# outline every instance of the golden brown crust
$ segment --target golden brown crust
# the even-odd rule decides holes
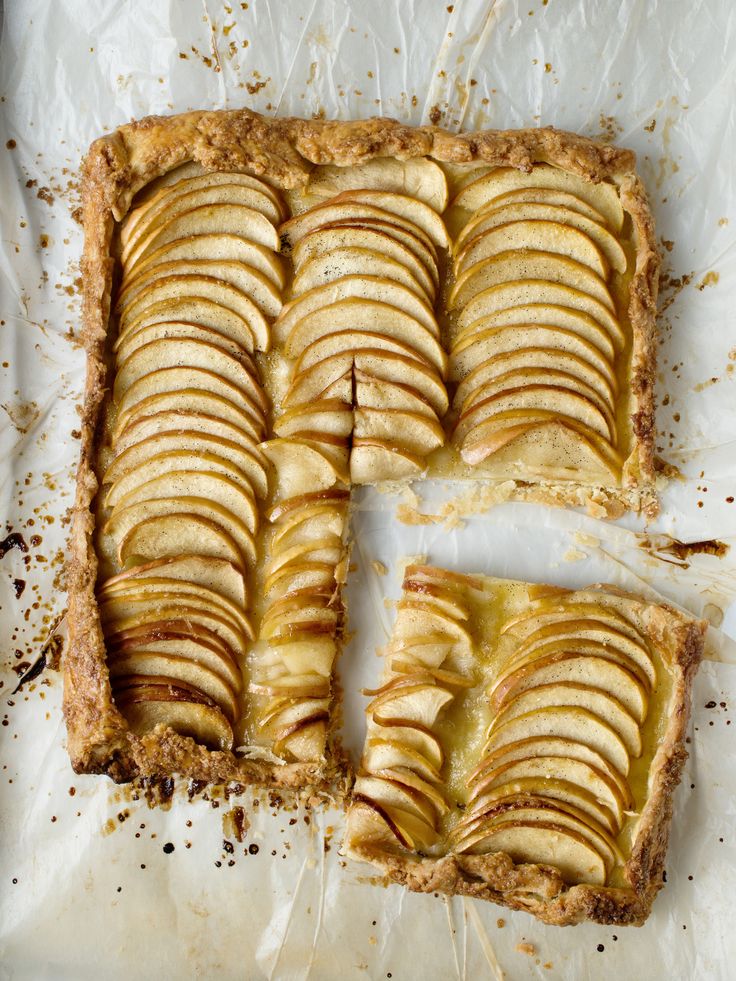
[[[707,623],[686,616],[667,605],[647,605],[640,614],[645,633],[663,652],[673,676],[673,687],[667,715],[669,721],[650,768],[649,791],[624,872],[629,888],[583,885],[567,886],[554,866],[515,863],[504,852],[477,855],[459,854],[425,859],[414,854],[392,854],[352,842],[349,853],[381,868],[389,881],[401,884],[413,891],[467,895],[528,912],[548,924],[569,926],[589,919],[602,924],[641,925],[648,916],[657,893],[662,886],[672,812],[672,799],[687,758],[686,737],[690,711],[692,683],[702,656]],[[607,586],[605,592],[628,596],[623,591]]]
[[[655,509],[653,455],[654,310],[658,264],[652,224],[642,186],[634,174],[634,153],[550,128],[453,134],[436,127],[411,127],[383,118],[347,122],[286,118],[273,120],[244,109],[214,112],[192,112],[170,117],[146,117],[94,142],[86,158],[83,173],[83,213],[85,244],[82,267],[84,336],[88,367],[69,567],[70,645],[65,664],[65,706],[71,759],[77,771],[106,771],[119,780],[174,771],[205,780],[240,779],[286,786],[323,780],[328,768],[317,764],[278,765],[209,752],[189,739],[156,733],[141,739],[132,735],[112,702],[102,634],[94,591],[98,565],[93,546],[94,517],[91,509],[97,489],[93,460],[108,371],[104,355],[114,261],[109,250],[115,221],[123,218],[136,192],[148,182],[190,159],[210,170],[245,170],[285,189],[303,186],[315,164],[356,164],[378,156],[410,157],[427,156],[446,162],[513,166],[528,172],[535,162],[549,162],[593,181],[610,180],[620,183],[623,205],[631,214],[637,238],[637,265],[629,312],[635,335],[635,415],[639,447],[639,471],[634,488],[623,488],[618,498],[603,490],[593,495],[606,513],[640,505],[650,513]],[[558,504],[581,504],[579,492],[556,487],[551,499]]]

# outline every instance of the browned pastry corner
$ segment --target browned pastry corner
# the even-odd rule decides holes
[[[69,648],[64,661],[64,703],[70,756],[77,772],[106,772],[117,781],[175,773],[212,782],[236,780],[288,787],[322,783],[332,775],[334,757],[276,762],[269,758],[243,758],[228,750],[212,750],[163,726],[136,736],[113,699],[97,595],[99,559],[95,544],[96,526],[95,502],[100,488],[98,462],[106,400],[113,381],[111,350],[112,297],[119,278],[119,233],[137,194],[174,169],[193,161],[207,172],[228,172],[262,178],[280,193],[296,193],[307,186],[317,168],[332,165],[348,168],[381,158],[403,161],[426,158],[448,165],[482,164],[530,173],[535,164],[547,163],[590,182],[612,182],[618,187],[621,203],[630,220],[635,259],[626,308],[633,338],[631,390],[635,442],[627,485],[610,491],[598,487],[590,496],[555,484],[539,489],[520,481],[517,494],[556,503],[596,505],[610,515],[629,508],[655,512],[653,456],[654,411],[655,307],[659,263],[652,220],[635,167],[634,153],[549,128],[453,134],[436,127],[409,127],[387,118],[345,122],[286,118],[272,120],[246,110],[191,113],[170,117],[150,117],[124,126],[93,143],[83,165],[83,334],[87,355],[87,380],[81,426],[82,435],[69,563]],[[456,877],[459,891],[492,888],[449,862],[444,873]],[[422,882],[421,865],[395,873]],[[324,728],[322,714],[313,717]]]

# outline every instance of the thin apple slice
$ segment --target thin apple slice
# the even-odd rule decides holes
[[[460,416],[453,433],[453,439],[460,443],[465,436],[485,421],[501,413],[524,410],[543,410],[558,418],[573,420],[588,428],[613,445],[617,439],[610,414],[605,414],[590,400],[569,389],[549,385],[528,385],[514,389],[508,389],[481,399]]]
[[[273,429],[275,434],[284,437],[297,434],[305,429],[310,429],[341,437],[350,436],[353,426],[352,406],[336,399],[316,401],[287,411],[279,416],[274,423]]]
[[[495,286],[526,281],[543,281],[575,289],[588,295],[614,314],[616,309],[605,281],[587,266],[572,259],[558,254],[528,249],[502,252],[480,261],[465,269],[456,280],[446,301],[450,310],[458,309],[466,306],[481,293]]]
[[[369,721],[369,732],[375,734],[376,738],[395,741],[409,749],[422,755],[437,772],[441,770],[445,758],[442,746],[438,738],[427,728],[422,726],[418,723],[399,719],[390,719],[373,716]]]
[[[126,361],[118,366],[113,387],[113,396],[116,403],[120,403],[123,395],[134,383],[144,376],[156,370],[180,367],[201,368],[216,374],[258,399],[262,391],[249,366],[223,350],[203,341],[176,338],[154,341],[134,351]]]
[[[108,640],[107,657],[111,673],[123,671],[116,667],[118,660],[131,664],[135,663],[133,659],[142,651],[153,657],[170,658],[176,661],[182,660],[217,677],[236,696],[242,691],[243,685],[241,672],[227,653],[213,641],[221,641],[216,635],[200,627],[196,637],[170,631],[163,638],[156,629],[152,632],[146,624],[134,635],[119,641],[115,647]],[[212,636],[205,640],[201,635],[206,633]]]
[[[602,649],[618,652],[636,666],[646,678],[650,689],[656,689],[657,674],[651,653],[647,647],[612,628],[594,619],[584,620],[573,619],[558,623],[546,624],[527,637],[514,653],[514,661],[533,653],[549,653],[560,650],[576,650],[598,654]]]
[[[421,241],[407,232],[385,223],[357,224],[337,222],[323,226],[310,233],[298,242],[291,254],[295,269],[300,270],[312,260],[329,253],[334,249],[358,249],[381,255],[397,263],[411,275],[413,281],[407,288],[411,296],[424,297],[431,303],[435,298],[437,290],[436,264],[431,253]]]
[[[573,260],[590,269],[604,281],[608,279],[609,263],[599,247],[585,234],[572,226],[553,221],[537,220],[517,220],[490,228],[472,240],[458,254],[453,265],[455,276],[459,278],[463,272],[480,262],[509,251],[532,250],[543,253],[561,255]]]
[[[125,309],[143,289],[147,288],[157,280],[174,276],[201,276],[218,279],[237,289],[251,299],[266,317],[277,318],[282,306],[280,291],[268,277],[253,267],[241,262],[230,260],[202,260],[191,261],[179,259],[161,262],[151,265],[147,263],[144,269],[136,268],[135,275],[129,277],[118,293],[116,307],[117,311]]]
[[[537,187],[521,187],[506,192],[494,198],[479,211],[481,215],[497,208],[524,203],[530,203],[564,208],[585,216],[592,221],[605,225],[606,220],[602,214],[581,198],[569,192],[536,186]]]
[[[461,654],[471,653],[474,645],[472,637],[466,626],[445,612],[439,604],[421,600],[411,597],[403,598],[396,604],[397,615],[391,644],[420,637],[439,635],[452,640]]]
[[[353,485],[372,484],[381,481],[391,481],[418,477],[426,470],[427,462],[424,458],[410,451],[393,441],[354,436],[350,456],[350,478]]]
[[[581,760],[549,755],[509,760],[483,770],[476,780],[468,781],[471,790],[469,799],[474,800],[495,787],[524,778],[537,781],[540,793],[544,795],[548,780],[563,780],[581,788],[607,807],[615,815],[616,827],[613,832],[617,834],[624,822],[625,801],[621,794],[617,783],[610,779],[606,773]]]
[[[295,611],[301,618],[301,610],[308,606],[331,607],[339,612],[342,608],[339,599],[334,588],[322,586],[318,587],[307,587],[291,591],[270,604],[264,618],[282,614],[288,611]]]
[[[443,378],[447,368],[447,357],[435,334],[413,317],[396,307],[374,300],[348,298],[318,309],[300,319],[292,330],[284,347],[286,357],[297,358],[312,343],[325,335],[348,330],[373,332],[399,341],[418,351],[427,362],[435,366]]]
[[[618,734],[631,757],[638,758],[642,752],[642,741],[638,722],[615,696],[599,688],[578,683],[551,683],[546,685],[536,686],[516,695],[512,698],[501,701],[499,714],[495,717],[489,731],[520,715],[530,711],[555,705],[581,707],[597,715],[609,724]]]
[[[327,636],[316,634],[312,635],[309,640],[295,640],[279,644],[277,650],[279,658],[288,670],[289,674],[295,676],[313,673],[326,678],[330,678],[336,655],[336,643],[334,638],[335,624],[335,617],[331,621],[331,634]]]
[[[436,413],[432,407],[426,399],[409,386],[398,383],[385,382],[355,368],[354,374],[355,384],[355,405],[362,408],[373,409],[400,410],[424,416],[436,421]]]
[[[649,699],[647,677],[619,653],[610,651],[598,656],[588,653],[577,653],[573,651],[562,651],[540,656],[530,655],[510,666],[496,681],[491,691],[491,703],[495,708],[502,700],[540,685],[559,683],[564,684],[581,684],[595,686],[617,698],[631,715],[641,724],[646,717]]]
[[[116,359],[118,364],[122,364],[137,348],[156,340],[174,338],[191,338],[205,342],[222,349],[236,357],[246,360],[253,349],[252,335],[246,324],[241,324],[243,331],[237,338],[233,338],[232,331],[224,333],[217,329],[181,321],[160,321],[146,324],[141,328],[127,332],[119,337],[116,343]]]
[[[232,690],[220,677],[203,666],[186,658],[141,650],[109,660],[110,677],[114,686],[117,679],[130,675],[147,676],[162,676],[172,680],[175,684],[184,681],[208,695],[221,709],[232,725],[238,715],[238,703]]]
[[[397,719],[410,723],[415,723],[429,730],[434,725],[440,712],[454,698],[453,694],[436,684],[416,684],[418,685],[401,686],[376,696],[366,708],[366,712],[377,720],[390,720],[390,725],[395,725]]]
[[[435,211],[441,214],[447,206],[448,197],[447,182],[444,172],[438,164],[426,158],[413,158],[406,160],[399,160],[389,157],[379,157],[354,166],[344,167],[331,165],[319,167],[312,172],[306,190],[307,194],[330,198],[341,191],[355,189],[370,189],[404,194],[424,202]]]
[[[333,205],[347,202],[379,208],[409,223],[422,231],[433,243],[438,248],[448,248],[450,243],[444,223],[435,210],[420,200],[401,194],[379,190],[368,190],[360,189],[342,192],[330,200]]]
[[[438,771],[420,752],[396,739],[369,737],[366,742],[362,760],[362,765],[365,770],[374,774],[399,767],[411,770],[428,782],[436,784],[440,783],[442,778]]]
[[[362,849],[367,848],[383,853],[396,851],[397,843],[400,848],[416,851],[432,847],[438,839],[438,834],[429,823],[400,808],[382,805],[366,796],[354,792],[349,806],[346,830],[346,844],[348,848],[353,847]]]
[[[585,311],[556,303],[528,303],[495,310],[464,326],[455,337],[452,347],[459,347],[470,342],[470,338],[485,330],[513,326],[527,327],[534,325],[559,328],[576,334],[599,350],[602,355],[612,361],[618,352],[622,350],[626,342],[626,335],[616,318],[608,314],[602,323]]]
[[[353,787],[353,793],[364,796],[385,807],[397,808],[410,813],[426,822],[433,828],[437,828],[435,808],[428,798],[422,793],[407,785],[388,778],[383,778],[366,774],[358,774]]]
[[[298,322],[318,309],[349,299],[378,301],[401,310],[422,324],[435,335],[439,336],[439,330],[433,310],[424,299],[398,281],[368,274],[368,270],[362,270],[360,275],[345,275],[326,284],[312,288],[285,305],[273,328],[274,338],[277,342],[285,341]]]
[[[286,280],[282,260],[269,249],[237,234],[210,233],[206,234],[192,234],[174,240],[150,253],[131,268],[123,270],[122,288],[139,275],[147,274],[154,267],[160,264],[178,261],[193,262],[236,262],[244,264],[260,273],[280,292],[285,288]]]
[[[153,227],[147,234],[141,236],[124,257],[124,264],[130,270],[156,250],[173,241],[195,234],[226,233],[241,235],[258,244],[276,252],[279,248],[279,236],[273,223],[262,213],[244,204],[219,202],[206,203],[172,215]]]
[[[451,591],[462,597],[472,594],[478,599],[485,603],[493,593],[493,588],[481,577],[439,568],[420,563],[412,563],[406,566],[404,573],[404,583],[412,582],[434,586]]]
[[[347,501],[341,501],[312,499],[303,502],[299,508],[293,508],[279,515],[271,544],[273,551],[286,546],[287,542],[293,543],[298,540],[304,540],[308,537],[314,538],[329,533],[342,537],[346,523]]]
[[[253,492],[246,490],[244,486],[220,474],[213,474],[202,471],[171,471],[141,483],[118,500],[114,513],[131,505],[164,497],[185,497],[192,496],[213,501],[235,514],[254,535],[257,529],[259,516]]]
[[[261,444],[262,452],[274,467],[276,479],[275,490],[276,499],[281,501],[310,492],[316,492],[330,489],[341,483],[347,485],[350,477],[315,445],[307,441],[296,438],[277,438]]]
[[[196,551],[201,554],[229,561],[242,570],[244,566],[242,553],[235,540],[216,522],[204,517],[188,514],[175,513],[152,517],[143,521],[133,528],[119,546],[119,561],[124,568],[168,557],[175,557]]]
[[[271,575],[288,564],[308,561],[338,564],[344,548],[342,538],[337,535],[326,535],[323,539],[308,539],[287,548],[272,552],[265,567],[267,577]]]
[[[261,639],[269,640],[277,636],[283,636],[314,627],[315,634],[322,633],[334,634],[337,625],[338,615],[335,609],[322,605],[313,605],[299,609],[297,613],[290,611],[279,613],[274,613],[269,610],[262,619],[260,634]],[[311,668],[319,673],[324,673],[315,666]],[[300,673],[295,670],[291,673]]]
[[[432,608],[437,609],[454,620],[459,621],[464,621],[468,620],[469,615],[467,606],[454,590],[432,583],[422,582],[406,577],[401,587],[405,597],[414,601],[426,601]]]
[[[325,504],[343,508],[347,507],[350,497],[349,490],[334,487],[325,490],[311,491],[297,496],[293,496],[274,505],[267,513],[268,522],[276,522],[289,515],[293,515],[305,508]]]
[[[336,588],[336,570],[334,566],[323,562],[301,562],[288,565],[280,569],[264,582],[263,590],[265,595],[275,594],[279,598],[301,588]]]
[[[375,771],[373,775],[384,779],[388,779],[395,783],[408,788],[425,797],[433,806],[439,819],[449,812],[450,807],[442,790],[434,784],[419,775],[409,768],[401,766]]]
[[[578,288],[545,278],[519,278],[517,269],[508,282],[501,282],[484,289],[470,300],[459,313],[457,320],[458,331],[464,331],[470,324],[513,307],[532,305],[553,305],[583,312],[607,329],[612,337],[621,333],[622,329],[611,307],[586,292],[582,284]]]
[[[493,456],[496,464],[507,474],[510,467],[522,465],[526,473],[537,473],[563,480],[572,478],[580,481],[581,474],[587,474],[590,480],[605,483],[620,480],[622,459],[610,443],[588,427],[570,418],[561,419],[555,412],[536,410],[512,410],[495,415],[478,424],[465,439],[461,448],[461,456],[466,463],[474,466]]]
[[[623,224],[624,214],[617,186],[604,181],[594,182],[580,176],[547,164],[536,164],[530,174],[512,167],[498,167],[464,187],[450,205],[475,212],[503,194],[519,189],[534,189],[541,188],[570,193],[588,204],[601,214],[614,232],[619,232]]]
[[[503,205],[484,209],[464,227],[453,248],[453,252],[459,264],[461,255],[468,256],[473,250],[473,245],[479,246],[481,236],[492,229],[514,222],[548,222],[576,229],[594,243],[615,271],[622,274],[627,270],[628,261],[625,252],[618,240],[603,224],[573,209],[546,204],[529,202]],[[527,247],[538,248],[530,243]],[[560,251],[557,249],[548,249],[548,251]]]
[[[159,453],[155,453],[124,472],[109,485],[104,499],[106,507],[114,507],[122,497],[136,488],[139,484],[173,471],[183,470],[222,475],[228,478],[247,490],[251,490],[251,483],[247,473],[224,457],[208,452],[199,452],[195,449],[189,450],[170,450]]]
[[[436,259],[436,250],[431,238],[416,223],[378,205],[345,199],[342,195],[325,203],[314,207],[282,224],[279,229],[281,240],[287,248],[293,249],[303,237],[319,228],[341,222],[353,225],[361,225],[367,223],[380,222],[384,225],[394,226],[417,237],[429,248],[433,259]]]
[[[385,382],[402,384],[411,389],[427,400],[440,418],[444,415],[449,405],[446,389],[442,380],[434,369],[406,355],[401,355],[385,352],[374,346],[355,352],[354,363],[356,372],[363,372]]]
[[[111,438],[113,443],[119,438],[120,434],[130,422],[141,417],[169,411],[192,412],[224,420],[240,430],[246,432],[258,442],[263,440],[265,433],[265,426],[262,415],[254,410],[246,411],[240,402],[234,402],[218,394],[195,388],[185,388],[174,391],[162,392],[151,395],[130,406],[124,413],[117,412]]]
[[[102,528],[103,534],[111,536],[117,544],[118,560],[123,563],[123,555],[129,551],[130,534],[135,534],[137,526],[151,518],[160,518],[170,515],[179,515],[181,521],[186,521],[189,516],[203,518],[216,524],[236,543],[240,552],[240,564],[246,566],[254,564],[257,558],[255,540],[246,523],[222,505],[203,497],[187,496],[163,497],[149,501],[145,501],[115,510]]]
[[[299,762],[314,762],[324,760],[328,717],[327,713],[323,713],[319,718],[304,720],[280,734],[276,739],[273,746],[273,751],[278,755],[293,759]]]
[[[314,672],[301,675],[293,675],[286,670],[282,676],[264,681],[251,681],[250,687],[252,691],[265,693],[274,696],[279,696],[293,698],[327,698],[330,694],[330,680]]]
[[[361,247],[343,246],[313,257],[301,265],[292,282],[292,295],[298,298],[307,293],[333,284],[340,279],[359,276],[364,273],[374,279],[393,281],[400,285],[417,298],[418,302],[426,302],[430,297],[421,283],[407,267],[397,260],[381,252]]]
[[[542,627],[553,623],[567,621],[574,619],[595,620],[612,628],[645,646],[647,642],[640,630],[622,613],[599,603],[587,602],[578,602],[577,597],[570,602],[564,597],[549,597],[533,600],[531,609],[526,609],[523,614],[507,619],[499,632],[521,641]]]
[[[122,310],[119,320],[121,336],[133,331],[154,314],[158,312],[158,305],[169,303],[174,308],[179,310],[178,314],[165,318],[180,321],[188,319],[182,309],[189,300],[209,300],[218,307],[215,323],[218,324],[225,315],[221,311],[229,311],[239,317],[247,327],[252,340],[248,350],[268,351],[270,346],[270,326],[263,313],[250,297],[234,286],[217,278],[200,274],[190,275],[175,274],[159,279],[154,279],[139,291]]]
[[[410,631],[405,639],[393,639],[381,652],[386,656],[395,656],[406,658],[410,658],[423,668],[430,670],[437,669],[452,653],[455,646],[455,639],[445,633],[425,634],[413,634]]]
[[[576,707],[553,706],[525,713],[495,728],[488,739],[487,749],[496,749],[511,742],[539,735],[557,736],[585,743],[605,758],[624,776],[628,775],[630,762],[626,747],[618,734],[601,718],[585,709]]]
[[[99,604],[115,601],[124,601],[130,597],[135,601],[146,596],[168,602],[173,595],[179,598],[185,595],[197,601],[197,605],[208,604],[214,609],[219,609],[221,613],[234,622],[243,635],[251,635],[254,631],[243,606],[236,603],[207,586],[195,582],[155,575],[141,575],[133,577],[124,577],[113,583],[106,583],[98,591],[97,595]]]
[[[585,744],[573,740],[548,736],[539,736],[524,739],[507,744],[484,755],[479,764],[469,776],[468,783],[480,778],[494,768],[509,763],[538,757],[552,756],[585,763],[603,778],[615,797],[620,800],[623,810],[632,811],[635,805],[628,782],[605,758]]]
[[[171,729],[183,736],[191,737],[196,742],[217,750],[231,750],[233,742],[232,728],[219,708],[213,704],[190,701],[191,695],[179,698],[172,697],[173,686],[151,686],[141,691],[133,689],[116,696],[115,700],[135,735],[143,736],[161,726]]]
[[[254,637],[253,629],[244,614],[235,617],[225,605],[212,600],[204,591],[200,593],[182,590],[158,592],[141,583],[139,591],[124,591],[111,594],[99,603],[101,618],[104,624],[118,631],[140,624],[191,617],[220,636],[230,649],[237,651],[243,650]]]
[[[271,701],[259,715],[257,725],[261,728],[283,729],[296,723],[319,716],[328,711],[330,702],[328,698],[318,699],[312,698],[298,699],[283,698],[279,697]]]
[[[436,368],[415,348],[411,344],[382,333],[352,328],[326,333],[315,340],[304,349],[294,365],[294,380],[314,366],[334,357],[342,352],[351,354],[354,361],[358,354],[365,351],[382,351],[390,355],[408,359],[429,370],[440,380]]]
[[[347,219],[337,220],[321,227],[339,229],[367,229],[380,232],[407,247],[419,261],[427,275],[417,274],[415,267],[410,266],[420,282],[427,284],[427,295],[434,299],[440,282],[440,276],[436,250],[430,239],[415,226],[397,224],[398,218],[385,212],[383,219],[373,216],[362,217],[358,219]]]
[[[458,362],[452,364],[452,372],[460,374],[466,365],[474,365],[456,389],[455,405],[463,405],[469,403],[474,392],[482,391],[485,384],[492,382],[501,375],[515,371],[527,371],[543,370],[563,373],[576,379],[582,384],[596,392],[609,407],[616,402],[616,392],[609,381],[613,374],[608,365],[605,373],[600,371],[598,365],[602,363],[596,358],[595,364],[576,353],[545,345],[537,330],[544,332],[544,328],[531,328],[529,339],[541,342],[538,346],[525,346],[515,349],[497,351],[497,347],[512,348],[514,332],[521,335],[519,343],[524,344],[525,329],[503,328],[509,334],[503,338],[488,337],[480,342],[478,349],[462,352],[469,356],[458,358]]]
[[[259,443],[251,433],[221,418],[190,410],[167,410],[153,413],[149,415],[135,415],[122,430],[112,443],[115,453],[121,453],[131,446],[164,433],[180,431],[197,431],[236,444],[248,449],[257,456]]]
[[[265,215],[272,223],[277,224],[285,218],[285,209],[275,192],[257,179],[244,174],[218,172],[196,176],[162,188],[155,194],[129,212],[121,226],[120,240],[123,247],[122,258],[124,262],[137,241],[150,232],[152,228],[175,215],[199,206],[216,203],[230,203],[248,206]]]
[[[260,384],[250,376],[245,389],[241,384],[234,384],[216,372],[201,368],[185,366],[169,368],[155,369],[145,374],[129,387],[123,394],[117,407],[118,418],[129,412],[146,398],[157,395],[166,394],[187,389],[197,389],[228,400],[237,404],[252,417],[257,425],[265,426],[265,418],[270,404]]]
[[[395,443],[403,449],[418,456],[425,456],[445,443],[445,432],[435,418],[396,409],[379,409],[357,408],[354,413],[354,432],[353,449],[355,445],[355,439],[377,439]]]
[[[469,392],[460,406],[460,418],[465,417],[475,405],[487,398],[508,391],[513,391],[527,387],[552,386],[557,389],[566,389],[591,402],[604,417],[610,431],[615,431],[615,395],[606,387],[597,389],[583,381],[575,374],[559,368],[542,365],[518,365],[512,356],[505,363],[502,356],[501,362],[498,366],[498,373],[494,375],[490,366],[488,375],[483,382]]]
[[[158,560],[115,575],[104,581],[100,587],[100,591],[114,590],[123,584],[148,576],[159,576],[201,585],[218,593],[223,597],[242,609],[248,606],[245,582],[241,571],[231,563],[203,555],[194,554]]]

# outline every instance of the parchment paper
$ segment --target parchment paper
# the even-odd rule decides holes
[[[663,511],[643,548],[643,524],[630,518],[616,526],[573,513],[511,503],[458,521],[456,509],[442,510],[460,489],[431,484],[395,497],[364,491],[355,520],[354,572],[348,590],[352,641],[342,657],[347,745],[355,754],[362,740],[362,686],[379,675],[374,651],[392,622],[385,600],[398,595],[402,556],[420,554],[458,569],[580,586],[598,579],[656,592],[735,634],[736,553],[678,559],[666,551],[667,533],[685,541],[736,540],[736,322],[732,311],[736,272],[736,116],[733,111],[736,13],[725,0],[598,0],[346,2],[311,0],[229,2],[170,0],[15,0],[5,10],[0,61],[0,519],[29,549],[11,548],[0,560],[0,741],[0,979],[142,978],[417,979],[483,978],[638,979],[732,978],[736,952],[732,908],[736,774],[731,709],[736,697],[736,645],[716,629],[695,687],[691,757],[677,798],[665,888],[642,930],[585,926],[563,931],[483,903],[412,895],[370,884],[371,868],[346,862],[337,854],[343,820],[335,808],[277,809],[266,796],[209,799],[180,787],[167,807],[149,808],[144,796],[100,778],[74,776],[65,753],[58,674],[48,668],[13,695],[20,674],[35,661],[65,603],[61,567],[77,452],[83,357],[77,345],[80,230],[72,218],[79,158],[95,136],[133,117],[202,107],[249,106],[268,113],[357,117],[381,112],[415,124],[432,120],[453,128],[552,124],[632,146],[650,192],[666,259],[661,318],[659,453],[682,473],[663,488]],[[396,521],[416,508],[449,520],[414,526]]]

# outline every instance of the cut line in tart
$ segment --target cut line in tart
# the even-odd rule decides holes
[[[390,640],[381,651],[385,666],[379,687],[368,692],[366,739],[349,806],[343,850],[351,857],[374,864],[392,881],[416,891],[471,895],[528,911],[549,923],[566,924],[588,919],[618,924],[643,922],[662,883],[673,793],[682,769],[692,680],[702,654],[706,623],[607,585],[572,591],[477,575],[462,575],[432,566],[409,565]]]

